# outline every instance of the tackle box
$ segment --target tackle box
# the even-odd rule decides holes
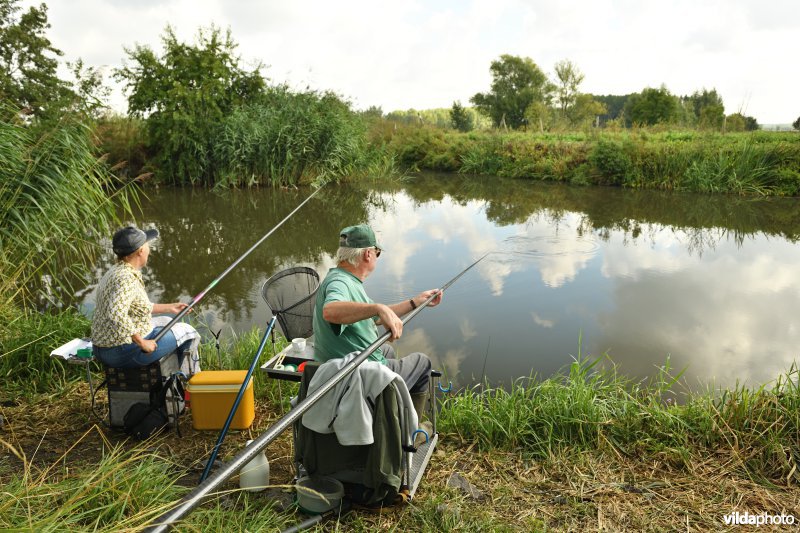
[[[238,371],[202,371],[194,375],[189,381],[187,389],[190,394],[192,416],[194,429],[201,430],[217,430],[222,429],[228,416],[247,373],[245,370]],[[245,429],[250,427],[255,417],[254,404],[253,379],[251,379],[247,386],[230,425],[230,429]]]

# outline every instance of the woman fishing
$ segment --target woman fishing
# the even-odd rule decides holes
[[[118,260],[101,279],[97,289],[96,306],[91,328],[94,356],[107,366],[117,368],[130,368],[146,366],[176,351],[181,365],[186,351],[190,348],[193,340],[200,336],[189,324],[183,324],[177,333],[172,329],[163,334],[157,343],[154,339],[163,328],[154,326],[152,314],[178,314],[188,306],[182,302],[159,304],[150,301],[145,288],[141,270],[147,263],[150,253],[150,241],[159,237],[156,229],[144,230],[128,226],[116,232],[112,240],[112,248]]]

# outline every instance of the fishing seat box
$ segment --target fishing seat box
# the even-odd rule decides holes
[[[191,407],[194,430],[217,430],[222,429],[248,371],[240,371],[202,371],[194,375],[189,381],[187,389],[190,394]],[[230,429],[246,429],[250,427],[254,419],[254,403],[253,380],[251,379],[245,391],[230,425]]]
[[[119,429],[124,428],[124,417],[132,405],[136,403],[150,403],[150,392],[163,382],[168,377],[179,370],[177,354],[174,352],[146,366],[125,369],[108,367],[103,364],[108,394],[109,410],[109,422],[111,427]],[[172,400],[172,394],[168,391],[167,398],[167,413],[171,426],[176,422],[175,404]],[[178,415],[183,408],[183,398],[178,398]]]

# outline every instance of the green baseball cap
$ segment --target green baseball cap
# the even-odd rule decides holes
[[[383,250],[383,246],[377,243],[375,235],[372,229],[365,224],[343,228],[340,232],[339,246],[350,248],[367,248],[374,247]]]

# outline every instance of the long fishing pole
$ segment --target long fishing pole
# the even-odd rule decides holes
[[[158,517],[153,526],[149,526],[146,531],[153,533],[163,532],[198,506],[204,498],[230,478],[274,440],[303,414],[341,381],[350,374],[376,350],[390,338],[392,332],[388,330],[349,362],[318,389],[301,401],[268,430],[247,446],[228,463],[185,496],[174,508]],[[486,257],[487,253],[458,274],[402,319],[402,323],[406,324],[425,308],[435,298],[446,290],[462,276]]]
[[[157,342],[170,330],[172,326],[182,318],[212,289],[244,259],[285,222],[290,218],[312,198],[314,197],[325,184],[325,182],[318,188],[291,212],[279,222],[227,268],[204,289],[194,297],[187,307],[182,310],[152,339]]]

